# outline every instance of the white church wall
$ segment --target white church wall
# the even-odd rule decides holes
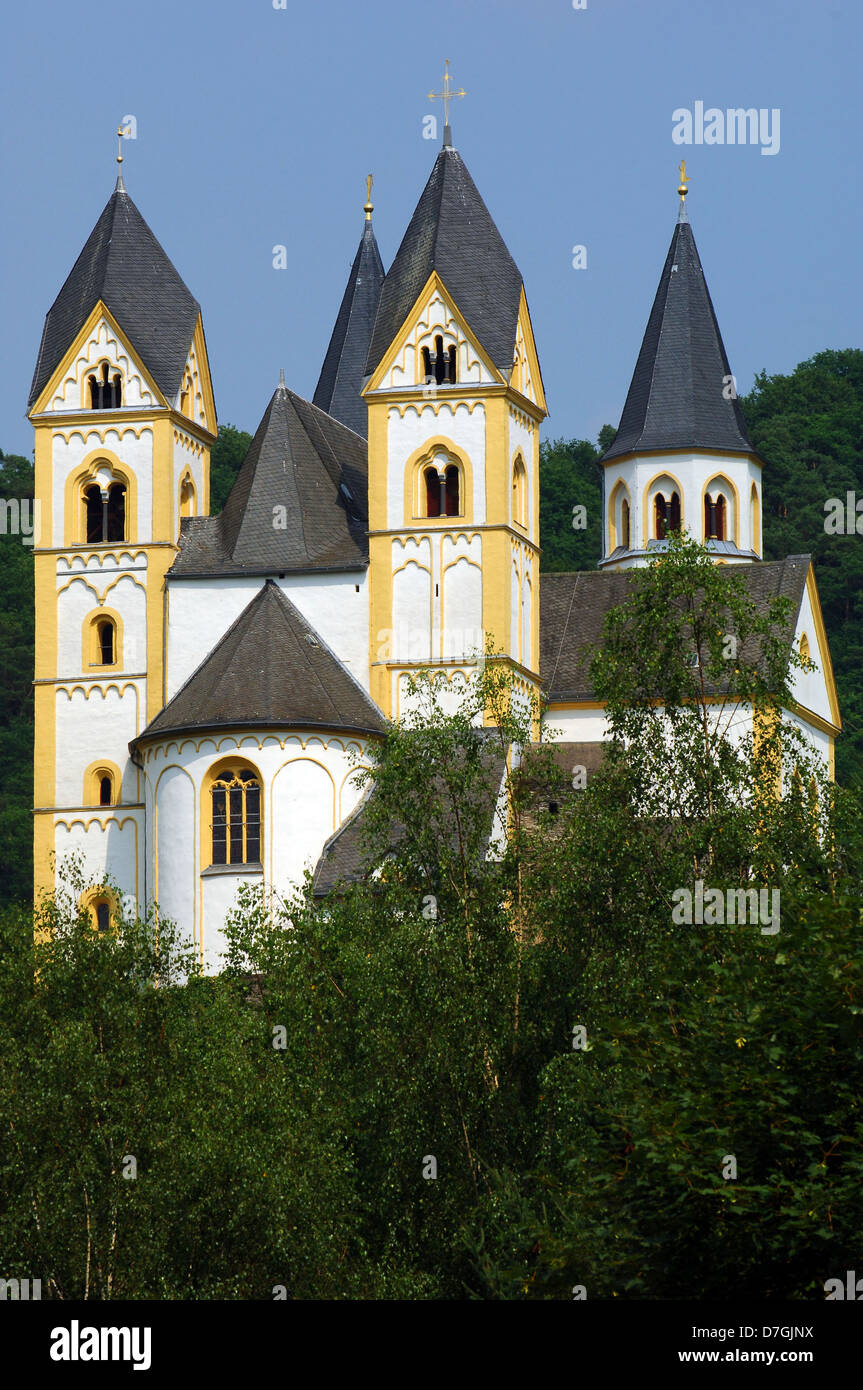
[[[114,611],[122,621],[118,671],[141,674],[146,668],[146,578],[144,563],[136,561],[135,570],[88,567],[86,573],[61,581],[57,602],[58,646],[58,676],[97,675],[101,669],[89,661],[90,652],[84,650],[84,628],[87,618],[103,605]]]
[[[123,408],[150,407],[158,404],[134,358],[122,340],[104,318],[100,318],[90,335],[57,385],[46,408],[51,411],[68,412],[91,408],[86,377],[103,361],[108,360],[111,378],[118,369],[123,377]]]
[[[143,837],[143,817],[140,811],[118,809],[114,812],[89,812],[78,815],[57,815],[54,822],[55,884],[61,890],[67,881],[70,860],[73,856],[81,864],[85,885],[96,885],[109,877],[123,896],[130,895],[137,901],[139,890],[138,865],[138,849]]]
[[[369,593],[368,568],[336,574],[317,573],[304,575],[289,575],[278,581],[280,588],[348,670],[365,691],[369,692]]]
[[[125,426],[118,420],[117,426],[90,428],[84,425],[67,430],[59,430],[53,435],[52,446],[53,469],[52,508],[52,545],[63,548],[65,542],[65,493],[67,480],[89,456],[107,451],[135,475],[137,494],[136,541],[142,544],[152,539],[152,498],[153,432],[148,426]]]
[[[818,645],[817,627],[808,589],[805,589],[795,631],[794,644],[799,653],[801,637],[806,635],[809,641],[810,657],[819,669],[806,672],[799,669],[792,673],[791,688],[795,698],[800,704],[829,723],[833,722],[826,678]]]
[[[218,956],[224,945],[223,926],[243,883],[272,887],[284,898],[301,886],[304,872],[315,865],[327,839],[354,809],[362,793],[353,780],[357,763],[367,759],[368,741],[347,735],[274,732],[267,734],[235,734],[173,738],[145,750],[149,834],[156,848],[153,869],[148,874],[148,889],[165,915],[173,917],[198,945],[210,970],[218,968]],[[216,763],[223,767],[226,763],[256,770],[262,786],[262,872],[251,872],[243,866],[206,871],[210,866],[208,775]]]
[[[265,580],[259,577],[213,579],[168,581],[166,688],[166,702],[172,698],[210,652],[248,604]]]
[[[85,770],[95,761],[105,759],[114,762],[121,770],[123,777],[123,800],[137,801],[137,775],[129,757],[128,743],[139,733],[144,709],[145,681],[120,681],[102,686],[92,683],[58,686],[56,692],[56,803],[61,806],[79,806],[83,803]]]
[[[485,413],[483,404],[438,402],[408,405],[402,415],[399,408],[391,408],[388,415],[387,526],[394,530],[402,530],[405,524],[405,466],[412,455],[437,436],[447,439],[469,457],[473,475],[472,518],[475,525],[484,524],[486,515],[484,478],[485,444]]]
[[[525,465],[526,476],[527,516],[527,534],[532,535],[536,519],[534,513],[534,464],[533,435],[521,413],[511,408],[509,412],[509,440],[510,474],[513,468],[517,454]],[[510,479],[509,496],[509,517],[510,525],[515,525],[515,519],[512,513],[512,488]]]

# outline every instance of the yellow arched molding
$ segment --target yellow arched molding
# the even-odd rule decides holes
[[[707,540],[705,528],[705,500],[708,493],[716,490],[716,484],[724,486],[730,494],[729,499],[733,507],[734,519],[734,543],[739,549],[740,525],[740,501],[738,488],[730,478],[723,473],[719,472],[712,475],[703,485],[701,493],[700,518],[700,528],[702,539]],[[731,539],[727,534],[725,539]]]
[[[154,405],[150,407],[143,406],[137,413],[139,417],[146,412],[168,407],[170,404],[161,392],[157,385],[104,301],[100,299],[93,308],[87,319],[46,383],[40,395],[29,412],[30,420],[46,411],[60,381],[69,376],[75,362],[89,342],[101,319],[104,318],[109,328],[153,398]]]
[[[197,516],[197,491],[191,470],[187,467],[183,473],[178,486],[178,519]]]
[[[122,788],[122,776],[118,765],[111,760],[102,759],[92,762],[85,771],[83,782],[83,806],[101,807],[100,798],[100,784],[103,777],[109,777],[112,783],[111,808],[119,804]]]
[[[684,492],[678,480],[668,470],[662,470],[650,479],[643,491],[643,509],[642,548],[646,548],[647,540],[656,538],[653,534],[653,529],[649,522],[651,495],[655,485],[667,482],[670,486],[670,492],[677,491],[680,501],[681,530],[685,530],[686,525]]]
[[[264,819],[266,784],[256,761],[244,756],[246,750],[239,748],[230,755],[220,757],[212,763],[203,776],[201,787],[199,815],[200,837],[200,871],[212,866],[212,829],[211,825],[212,785],[225,771],[248,767],[254,772],[260,787],[261,824],[260,833],[261,864],[268,839],[269,824],[265,826]]]
[[[802,659],[808,663],[811,659],[811,652],[809,639],[807,633],[801,633],[799,644],[799,652]]]
[[[95,669],[107,671],[121,669],[123,665],[123,621],[119,613],[112,608],[102,607],[87,615],[82,626],[82,670],[87,673]],[[114,628],[114,662],[104,664],[99,658],[98,625],[106,620],[111,622]]]
[[[760,497],[757,485],[753,480],[750,493],[750,510],[752,534],[752,542],[751,547],[757,555],[761,556],[762,552],[761,523],[761,510]]]
[[[86,534],[83,530],[83,493],[86,486],[93,482],[100,465],[105,464],[110,468],[113,478],[126,487],[126,535],[123,541],[106,542],[104,547],[111,546],[115,549],[119,546],[137,543],[137,480],[133,471],[109,449],[99,448],[90,452],[77,468],[70,473],[66,481],[64,500],[64,544],[66,548],[87,545],[89,549],[103,549],[100,544],[86,541]]]
[[[626,501],[630,508],[630,548],[632,544],[631,527],[632,529],[631,497],[630,490],[624,479],[620,478],[614,485],[609,499],[608,510],[609,553],[610,555],[622,541],[618,534],[617,515],[619,501]]]
[[[196,819],[196,803],[197,791],[194,779],[187,769],[175,764],[170,764],[161,769],[154,783],[153,800],[154,899],[158,909],[159,897],[159,875],[160,871],[159,854],[159,789],[162,778],[170,772],[179,772],[190,782],[192,789],[193,815],[193,827]],[[199,875],[194,875],[198,880],[198,884],[193,884],[193,901],[195,905],[194,911],[196,919],[192,924],[192,939],[197,944],[203,960],[203,947],[199,925],[203,919],[203,909],[202,892]],[[194,874],[194,855],[189,866]]]
[[[512,467],[512,523],[527,531],[529,524],[529,514],[527,490],[527,473],[521,449],[516,454]]]
[[[438,435],[427,441],[409,456],[404,468],[404,525],[412,530],[418,522],[425,526],[444,529],[448,527],[472,525],[473,516],[473,474],[469,456],[446,436]],[[460,469],[460,498],[462,510],[457,516],[428,518],[421,514],[424,469],[433,464],[436,455],[446,455],[446,465],[455,464]]]
[[[112,886],[102,884],[89,887],[80,895],[78,902],[79,912],[85,912],[89,913],[93,929],[97,930],[96,910],[99,903],[103,902],[107,903],[109,910],[109,929],[116,930],[116,924],[121,912],[120,896]]]

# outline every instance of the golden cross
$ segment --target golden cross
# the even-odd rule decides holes
[[[371,190],[373,182],[373,177],[370,173],[366,178],[367,190],[367,196],[366,203],[364,207],[365,217],[365,221],[371,221],[371,214],[373,210],[373,205],[371,201]]]
[[[123,161],[122,150],[122,141],[124,137],[124,128],[120,125],[117,130],[118,146],[117,161],[118,165],[121,165]]]
[[[687,185],[690,178],[686,173],[686,166],[685,159],[680,161],[679,170],[681,182],[677,190],[681,198],[682,203],[688,191]]]
[[[438,99],[442,99],[444,103],[445,126],[449,126],[449,103],[453,98],[466,96],[466,92],[463,88],[456,91],[451,90],[451,81],[449,73],[449,61],[447,58],[445,65],[444,90],[440,93],[428,92],[428,100]]]

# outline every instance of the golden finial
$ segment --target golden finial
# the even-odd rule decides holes
[[[684,205],[684,201],[688,191],[687,185],[690,179],[686,172],[686,164],[685,159],[682,159],[679,166],[680,177],[681,181],[677,191],[680,196],[682,206]]]
[[[451,89],[451,80],[449,72],[449,62],[448,58],[445,62],[445,75],[443,83],[444,89],[441,93],[428,92],[428,100],[442,99],[444,103],[444,115],[445,133],[449,128],[449,104],[452,99],[467,96],[464,88],[455,91]]]
[[[373,209],[373,205],[371,201],[371,192],[373,181],[373,175],[369,174],[366,179],[367,191],[367,198],[364,206],[365,218],[367,222],[371,221],[371,217]]]
[[[119,126],[117,130],[118,147],[118,151],[116,159],[119,167],[123,161],[122,150],[122,142],[125,133],[123,127]]]

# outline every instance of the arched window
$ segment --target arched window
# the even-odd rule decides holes
[[[213,782],[211,790],[212,806],[212,864],[217,865],[259,863],[261,859],[261,789],[257,774],[249,768],[223,770]]]
[[[194,483],[188,475],[181,481],[179,507],[181,517],[193,517],[196,513],[196,497]]]
[[[103,774],[99,780],[99,804],[102,806],[109,806],[113,804],[113,780],[109,774]]]
[[[110,921],[110,905],[107,899],[101,898],[95,900],[92,905],[96,921],[96,927],[99,932],[105,932],[109,929]]]
[[[114,665],[116,658],[116,645],[115,640],[116,630],[113,620],[105,618],[96,623],[96,648],[97,652],[95,664],[106,665]]]
[[[525,467],[521,458],[517,458],[513,469],[512,492],[512,514],[514,523],[526,528],[528,512],[527,505],[527,479]]]
[[[710,494],[705,494],[705,516],[704,521],[705,539],[726,540],[726,501],[723,494],[719,493],[714,497]]]
[[[430,465],[424,471],[424,479],[426,499],[425,515],[430,518],[435,518],[441,516],[441,481],[437,468]]]
[[[654,505],[655,535],[657,539],[665,539],[671,531],[680,531],[681,521],[680,495],[675,489],[667,500],[661,492],[656,495]]]
[[[621,544],[628,549],[630,545],[630,506],[628,500],[623,498],[621,508]]]
[[[668,529],[675,532],[680,530],[681,522],[680,496],[675,490],[671,496],[669,508],[669,518]]]
[[[433,381],[437,384],[455,384],[457,377],[457,348],[455,344],[445,349],[442,336],[438,334],[435,338],[435,350],[433,354],[428,347],[421,348],[422,359],[423,379],[427,385]]]
[[[104,492],[96,482],[85,488],[83,495],[84,517],[84,536],[87,544],[99,544],[126,540],[126,488],[121,482],[113,482]]]
[[[807,633],[801,634],[800,643],[800,655],[805,663],[809,663],[811,660],[810,649],[810,644]]]
[[[460,484],[459,469],[457,465],[451,464],[446,467],[445,480],[445,504],[447,516],[457,516],[461,514],[460,503]]]
[[[122,404],[122,377],[120,373],[115,373],[111,376],[108,362],[103,362],[98,372],[88,377],[88,385],[90,401],[90,408],[96,410],[107,410],[120,408]]]

